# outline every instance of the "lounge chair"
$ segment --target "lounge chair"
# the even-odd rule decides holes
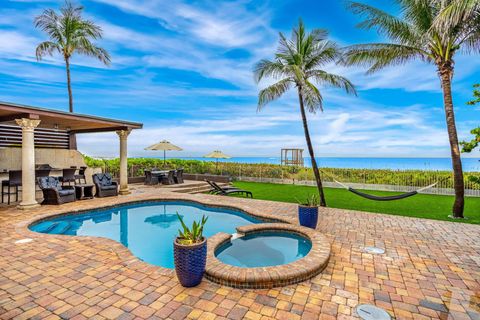
[[[62,185],[58,178],[49,176],[45,177],[39,177],[37,180],[39,186],[43,193],[43,200],[42,204],[47,204],[58,205],[69,202],[72,202],[76,200],[75,190],[73,186],[62,186]]]
[[[248,197],[254,198],[252,192],[234,187],[220,187],[219,185],[212,181],[206,181],[215,189],[214,194],[221,195],[240,194],[242,194]]]
[[[99,197],[117,196],[118,194],[118,185],[116,182],[112,181],[112,176],[108,173],[97,173],[92,176],[96,189],[96,196]]]

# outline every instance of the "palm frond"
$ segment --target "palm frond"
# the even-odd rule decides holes
[[[49,41],[44,41],[37,46],[36,51],[36,56],[37,60],[41,60],[43,56],[47,55],[52,56],[55,51],[57,52],[61,52],[61,48],[56,43]]]
[[[319,90],[314,84],[309,81],[305,81],[304,85],[301,87],[301,91],[304,103],[310,113],[314,113],[315,114],[317,110],[323,111],[323,98]]]
[[[346,66],[355,65],[369,68],[368,73],[373,73],[388,66],[401,65],[417,58],[429,61],[431,58],[428,53],[418,48],[410,47],[405,45],[395,44],[374,43],[374,44],[355,45],[346,48],[346,52],[343,57],[342,61]]]
[[[282,77],[288,76],[287,73],[287,67],[280,60],[272,61],[264,59],[257,63],[254,67],[254,78],[257,83],[261,81],[263,78],[268,77],[275,79],[279,79]]]
[[[420,36],[410,24],[382,10],[366,4],[355,2],[349,2],[347,5],[350,10],[354,13],[365,17],[365,20],[358,24],[358,28],[369,29],[375,28],[380,34],[385,35],[395,42],[399,41],[405,43],[414,43]]]
[[[357,95],[355,87],[348,79],[342,76],[334,74],[321,70],[312,70],[307,73],[307,77],[312,79],[319,84],[325,86],[330,86],[336,88],[342,89],[349,94]]]
[[[257,110],[259,111],[267,104],[279,98],[292,87],[293,83],[292,79],[288,78],[282,80],[263,89],[259,92],[258,99],[258,105]]]

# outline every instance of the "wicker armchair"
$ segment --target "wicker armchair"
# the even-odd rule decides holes
[[[183,173],[184,169],[182,168],[175,170],[174,175],[174,179],[175,183],[180,184],[184,183],[183,177]]]
[[[106,173],[97,173],[92,176],[96,189],[96,196],[99,197],[117,196],[118,194],[118,185],[116,182],[112,181],[112,178],[110,174]]]
[[[46,177],[39,177],[37,180],[39,186],[43,193],[43,200],[42,204],[47,204],[58,205],[69,202],[76,201],[75,190],[73,186],[62,186],[58,178],[49,176]]]

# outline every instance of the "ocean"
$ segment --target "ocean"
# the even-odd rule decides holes
[[[321,158],[317,158],[317,162],[320,167],[347,168],[368,169],[387,169],[406,170],[410,169],[425,170],[444,170],[448,171],[452,169],[450,158],[363,158],[331,157],[325,157]],[[234,157],[230,159],[219,159],[219,162],[257,163],[280,164],[280,157]],[[480,171],[480,163],[479,159],[473,158],[464,158],[462,160],[464,171]],[[214,161],[216,159],[209,159],[201,157],[170,157],[173,158],[189,160]],[[311,166],[310,158],[304,158],[305,166]]]

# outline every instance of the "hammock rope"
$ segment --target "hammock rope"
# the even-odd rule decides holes
[[[413,191],[407,192],[402,194],[390,196],[377,196],[370,194],[365,193],[348,186],[344,183],[340,182],[330,175],[322,171],[326,175],[331,177],[333,181],[349,191],[363,198],[375,201],[391,201],[404,199],[415,195],[425,190],[432,188],[438,184],[438,181],[432,184]]]

